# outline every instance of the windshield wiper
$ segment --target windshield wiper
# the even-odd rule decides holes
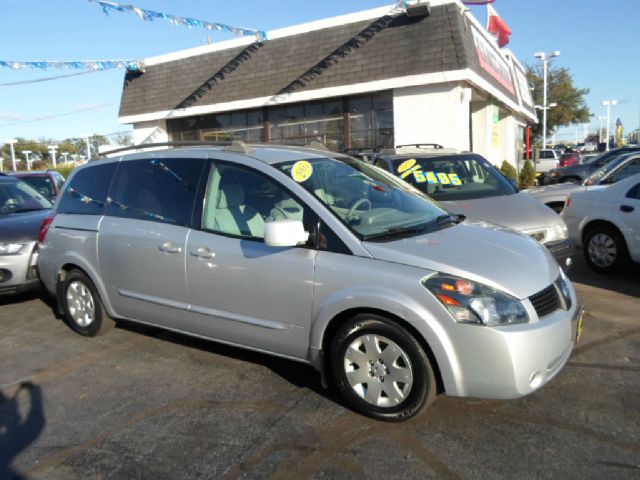
[[[439,216],[428,224],[430,226],[447,224],[448,223],[460,223],[466,219],[466,216],[462,214],[446,214]]]
[[[16,209],[11,211],[11,213],[21,213],[35,211],[47,210],[50,208],[45,207],[42,207],[38,208],[30,208]]]
[[[363,240],[377,239],[388,238],[398,236],[407,235],[411,235],[423,232],[425,230],[424,223],[419,226],[409,227],[397,227],[391,228],[383,232],[367,235],[363,237]]]

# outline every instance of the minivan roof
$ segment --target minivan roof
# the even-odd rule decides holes
[[[123,153],[122,158],[126,160],[129,156],[136,155],[143,151],[148,150],[156,154],[168,151],[179,152],[183,151],[187,153],[195,149],[239,154],[256,159],[268,164],[273,164],[288,161],[317,158],[336,157],[352,158],[347,155],[331,151],[318,142],[303,146],[295,146],[263,143],[255,144],[247,144],[243,142],[234,141],[230,143],[212,142],[171,142],[156,144],[137,145],[111,151],[104,154],[108,158],[116,158],[118,153]],[[130,154],[123,154],[130,151]],[[92,159],[95,161],[100,159]]]

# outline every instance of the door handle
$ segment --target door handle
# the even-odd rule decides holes
[[[190,253],[193,256],[204,259],[210,259],[214,258],[216,254],[210,250],[209,249],[208,247],[199,247],[199,248],[191,250]]]
[[[619,207],[622,212],[633,212],[635,207],[627,205],[623,205]]]
[[[159,246],[159,250],[166,253],[180,253],[182,252],[182,248],[178,246],[173,242],[169,241],[164,243]]]

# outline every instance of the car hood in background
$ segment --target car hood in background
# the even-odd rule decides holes
[[[559,183],[561,184],[556,184],[528,189],[522,191],[543,202],[549,199],[565,197],[569,194],[579,189],[585,188],[581,185],[570,183]]]
[[[558,215],[545,205],[525,192],[519,192],[513,195],[499,196],[467,200],[445,201],[439,202],[451,212],[464,214],[468,218],[475,220],[480,220],[520,231],[525,231],[529,232],[533,230],[550,228],[559,222]]]
[[[39,230],[43,220],[50,214],[50,209],[4,215],[0,215],[0,242],[19,242],[34,241],[38,239]]]
[[[483,283],[522,299],[530,296],[549,286],[559,276],[559,267],[546,248],[533,239],[512,230],[480,222],[466,221],[457,225],[422,235],[385,242],[364,241],[363,245],[376,259],[413,266],[455,275]]]

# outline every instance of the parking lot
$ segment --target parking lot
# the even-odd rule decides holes
[[[0,479],[19,475],[28,478],[399,478],[487,479],[504,478],[640,478],[640,272],[638,268],[614,279],[593,274],[580,260],[571,274],[586,312],[583,336],[567,366],[548,386],[528,397],[513,401],[489,401],[440,397],[432,407],[413,420],[395,425],[367,419],[342,407],[329,391],[322,390],[319,375],[310,367],[146,327],[123,323],[103,338],[87,339],[75,334],[56,318],[51,307],[36,295],[0,299]]]

